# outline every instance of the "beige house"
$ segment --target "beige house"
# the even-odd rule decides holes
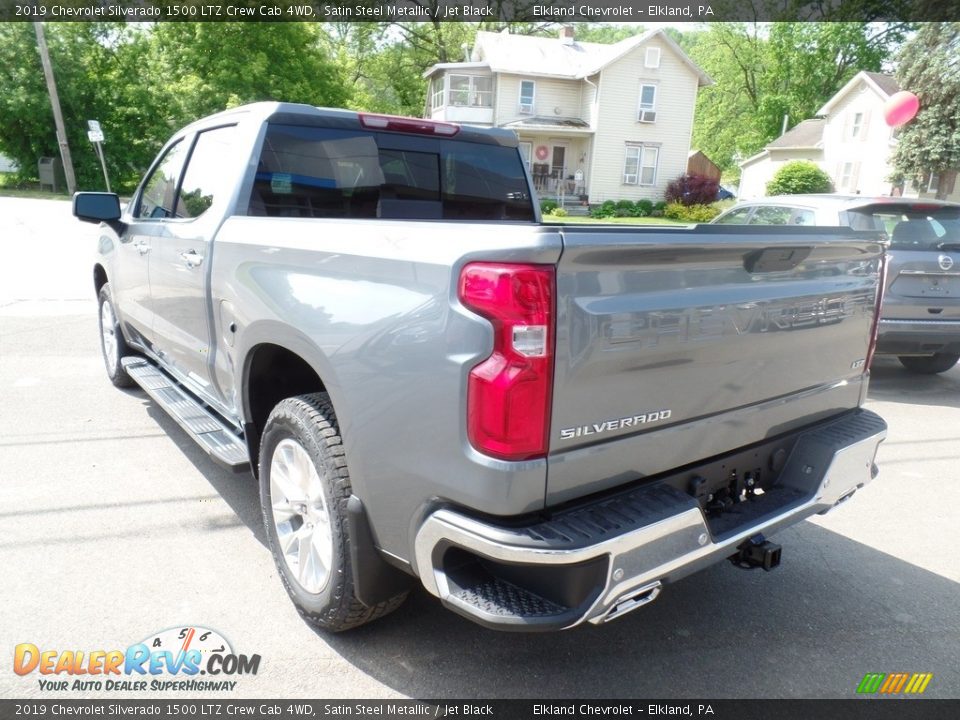
[[[900,90],[895,77],[864,71],[857,74],[818,111],[819,118],[804,121],[768,145],[763,151],[741,163],[740,199],[751,199],[764,196],[766,184],[785,162],[802,159],[813,161],[831,177],[836,192],[869,196],[902,195],[960,200],[960,189],[956,182],[956,171],[942,178],[932,173],[920,189],[895,185],[889,179],[892,173],[891,157],[897,141],[897,131],[887,125],[884,119],[884,106],[889,97]]]
[[[660,29],[610,45],[577,42],[571,27],[563,27],[556,39],[479,31],[467,62],[436,64],[423,73],[429,79],[426,118],[514,130],[541,197],[556,197],[572,205],[587,197],[591,203],[623,199],[662,199],[668,183],[686,171],[697,91],[713,81]]]

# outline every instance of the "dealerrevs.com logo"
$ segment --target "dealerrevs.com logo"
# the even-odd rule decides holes
[[[217,631],[199,626],[167,628],[123,649],[70,650],[42,649],[31,643],[19,643],[14,649],[14,672],[21,676],[40,675],[37,679],[41,691],[201,691],[233,691],[239,682],[233,677],[257,674],[261,659],[259,654],[248,655],[235,653],[230,643]]]

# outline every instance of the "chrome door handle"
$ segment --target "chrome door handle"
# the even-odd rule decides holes
[[[193,268],[197,267],[203,262],[203,257],[193,250],[191,250],[180,253],[180,257],[188,267]]]

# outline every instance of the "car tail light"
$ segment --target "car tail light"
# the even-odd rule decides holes
[[[371,129],[430,135],[455,136],[460,130],[460,126],[452,123],[440,122],[400,116],[382,115],[360,113],[359,118],[361,125],[366,128]]]
[[[878,287],[875,300],[875,311],[871,331],[870,342],[864,366],[864,373],[868,373],[875,352],[878,336],[883,296],[885,291],[887,274],[888,269],[886,253],[884,251],[879,258],[878,277]]]
[[[469,375],[467,393],[467,429],[470,442],[480,452],[506,460],[522,460],[545,456],[547,451],[553,372],[554,340],[554,297],[555,273],[553,265],[471,263],[464,267],[459,278],[458,297],[465,306],[490,321],[494,330],[493,353],[472,369]]]

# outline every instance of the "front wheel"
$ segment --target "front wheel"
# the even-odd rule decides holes
[[[949,370],[955,366],[960,358],[960,354],[954,353],[937,353],[931,356],[899,356],[898,358],[901,364],[907,369],[915,373],[928,374],[935,374],[942,373]]]
[[[396,609],[406,597],[405,592],[372,607],[362,604],[355,596],[350,555],[351,540],[347,518],[347,504],[351,494],[350,477],[335,415],[327,393],[318,393],[285,399],[272,410],[265,426],[261,444],[259,465],[261,508],[270,548],[285,588],[302,616],[310,622],[324,629],[336,632],[350,629],[374,620]]]
[[[98,296],[99,306],[99,324],[101,349],[108,377],[113,385],[119,388],[128,388],[136,384],[128,374],[121,363],[121,359],[130,353],[115,313],[109,284],[105,283],[101,288]]]

